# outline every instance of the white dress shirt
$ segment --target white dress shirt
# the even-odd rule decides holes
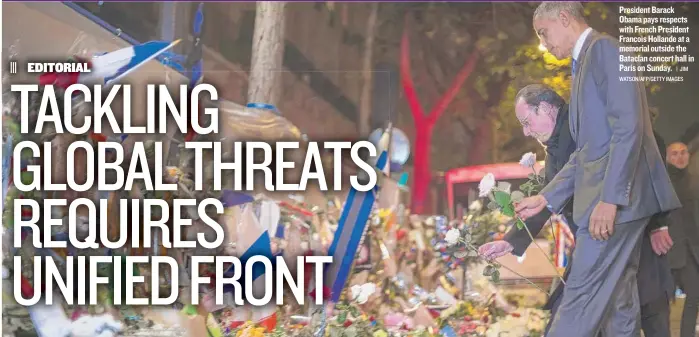
[[[579,55],[583,46],[584,42],[589,34],[591,33],[592,29],[593,28],[588,27],[579,37],[577,40],[575,45],[573,49],[572,57],[577,61]]]

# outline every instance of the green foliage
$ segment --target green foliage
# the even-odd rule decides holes
[[[14,200],[20,196],[20,192],[16,187],[11,187],[8,191],[6,198],[4,201],[3,213],[3,217],[2,221],[4,227],[9,228],[14,228]]]
[[[514,216],[514,210],[511,205],[512,201],[509,193],[502,191],[496,190],[494,193],[494,197],[496,202],[500,207],[503,214],[507,216]]]
[[[16,144],[20,142],[22,138],[20,131],[20,126],[14,119],[10,118],[3,118],[3,137],[7,137],[8,135],[12,135],[13,141]]]
[[[490,262],[484,269],[483,271],[483,275],[489,277],[490,277],[492,282],[495,283],[499,282],[500,278],[500,273],[499,271],[500,265],[494,262]]]

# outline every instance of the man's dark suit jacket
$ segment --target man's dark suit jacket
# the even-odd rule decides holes
[[[545,160],[544,175],[544,185],[549,183],[552,178],[560,171],[567,162],[571,154],[575,151],[576,145],[572,138],[569,127],[569,120],[568,105],[566,104],[560,110],[551,136],[547,142],[545,142],[547,156]],[[512,227],[505,236],[504,240],[508,241],[514,248],[512,254],[518,256],[522,256],[531,243],[531,239],[525,230],[520,230],[515,226]],[[545,210],[530,218],[525,223],[535,238],[550,218],[551,212],[547,209],[543,209]],[[572,202],[568,202],[563,212],[567,219],[571,219],[572,209]],[[577,232],[577,226],[573,223],[569,223],[572,233]]]
[[[657,299],[664,294],[671,296],[674,292],[674,284],[667,261],[665,256],[658,256],[652,251],[649,235],[644,235],[638,278],[638,284],[641,306]],[[554,129],[550,138],[545,144],[547,156],[545,162],[545,183],[549,182],[564,166],[576,147],[569,129],[569,114],[568,105],[564,105],[559,112]],[[504,239],[513,246],[512,255],[521,256],[532,242],[525,230],[519,230],[515,225],[506,234]],[[534,237],[538,235],[550,218],[551,213],[547,208],[525,222]],[[562,211],[574,236],[578,228],[576,224],[572,222],[572,204],[570,200]],[[664,225],[663,217],[667,214],[659,214],[651,219],[647,229],[647,233]],[[559,284],[550,297],[544,308],[550,310],[563,291],[563,285]],[[660,149],[666,148],[662,138],[656,133],[656,140]],[[564,279],[569,274],[571,262],[564,272]],[[660,152],[664,155],[664,150]]]

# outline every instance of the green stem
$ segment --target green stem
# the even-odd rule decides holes
[[[528,283],[536,288],[540,291],[548,296],[552,295],[551,294],[543,289],[532,281],[526,277],[520,274],[508,267],[502,264],[498,264],[499,266],[504,268],[512,273],[528,282]],[[473,245],[469,244],[468,245],[469,249],[475,250],[476,252],[478,251]],[[485,260],[487,263],[492,265],[491,261],[488,260],[482,259]]]
[[[537,248],[545,255],[550,264],[554,269],[556,275],[565,287],[566,284],[564,280],[560,274],[559,274],[554,262],[551,258],[535,240],[533,236],[526,223],[523,221],[518,217],[516,217],[516,221],[521,222],[526,230],[529,236],[529,237]],[[547,219],[547,224],[551,224],[551,217],[549,217],[548,221]],[[546,224],[543,225],[546,226]]]

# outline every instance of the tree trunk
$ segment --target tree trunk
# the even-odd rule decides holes
[[[416,125],[414,159],[414,164],[411,213],[416,214],[425,214],[428,200],[429,188],[431,181],[431,152],[432,126],[424,124],[422,125]]]
[[[487,116],[478,124],[480,125],[475,135],[471,139],[471,148],[468,154],[468,165],[478,165],[486,163],[488,158],[487,157],[491,150],[493,137],[492,136],[492,120]]]
[[[367,22],[363,60],[363,80],[364,84],[362,89],[360,101],[360,113],[358,127],[360,135],[363,138],[368,136],[371,131],[370,121],[372,105],[373,64],[373,50],[375,31],[377,20],[379,3],[374,1],[371,5],[371,11]]]
[[[256,14],[254,30],[248,91],[248,102],[277,105],[281,96],[281,77],[283,69],[285,18],[284,10],[287,2],[277,2],[257,1],[256,6]]]
[[[448,89],[439,99],[429,113],[425,114],[417,96],[411,73],[409,39],[408,35],[409,27],[409,15],[406,14],[403,34],[401,39],[400,62],[401,83],[413,117],[416,135],[415,137],[414,176],[412,193],[411,210],[412,214],[424,214],[431,180],[430,153],[432,134],[433,129],[442,114],[453,100],[463,84],[473,72],[479,58],[478,50],[473,51],[453,80]]]

